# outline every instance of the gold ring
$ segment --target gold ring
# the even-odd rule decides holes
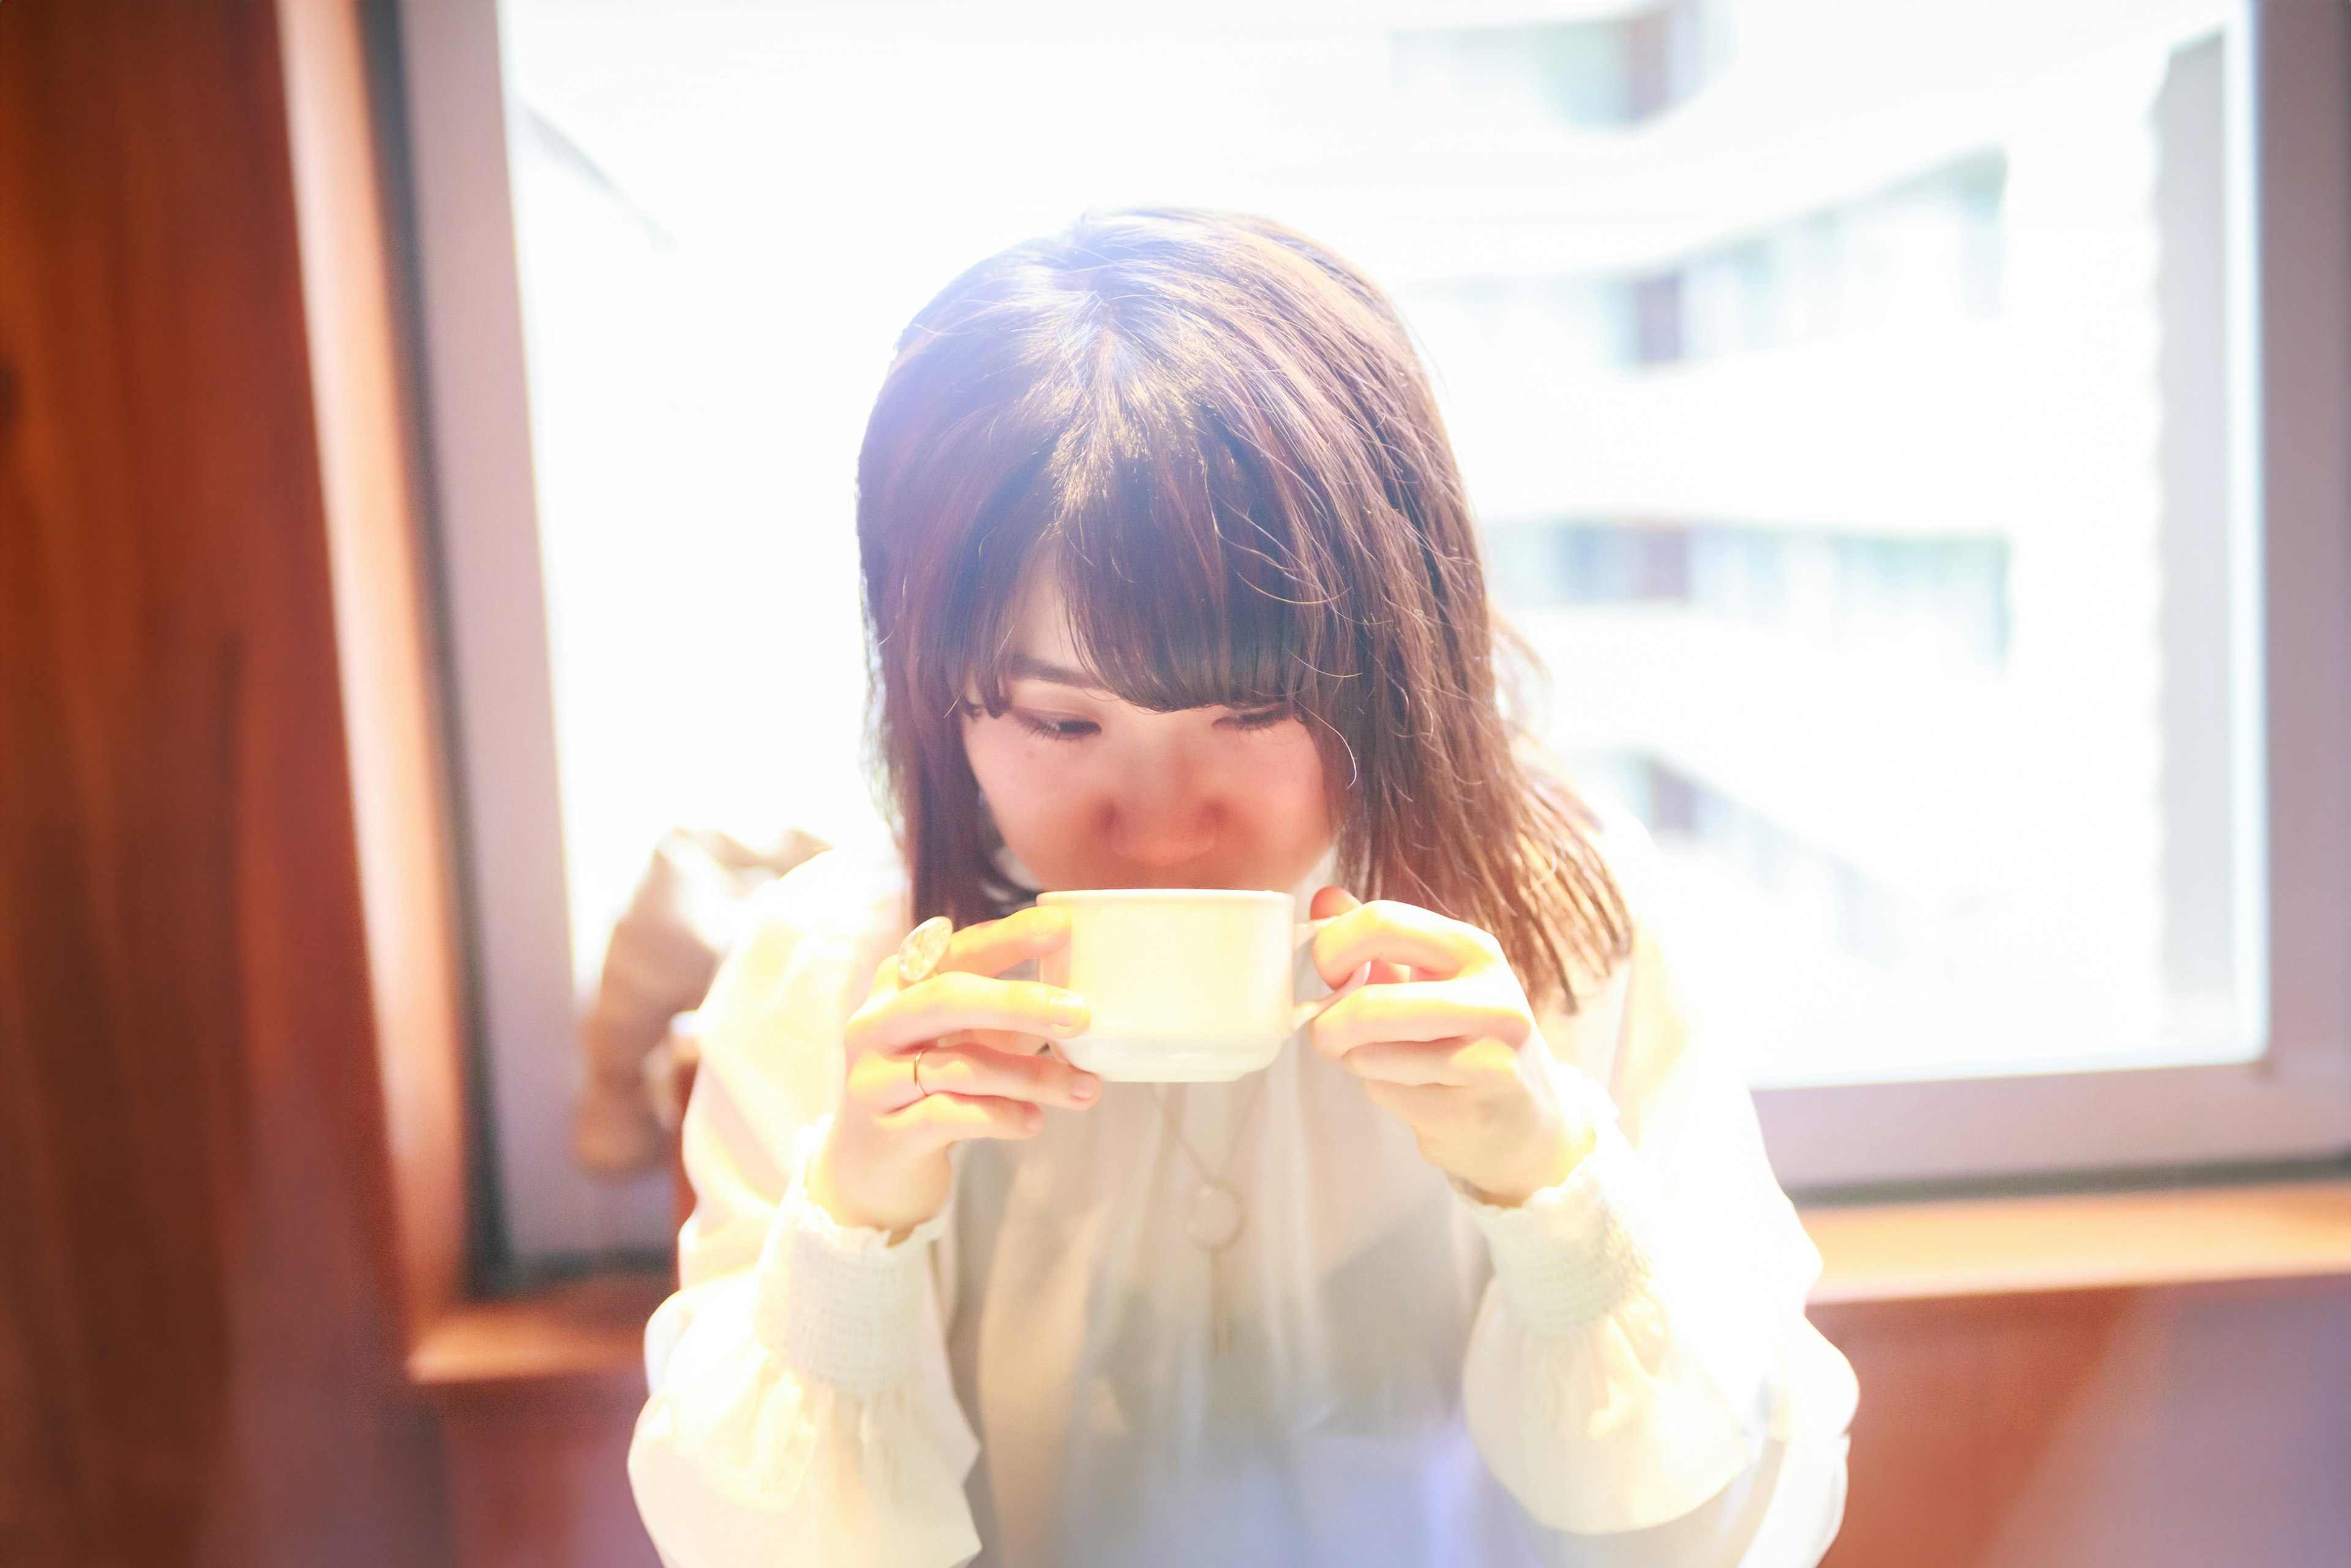
[[[920,1076],[920,1062],[925,1053],[934,1047],[936,1042],[925,1042],[910,1057],[910,1069],[914,1087],[918,1090],[917,1102],[921,1099],[929,1097],[932,1092],[923,1082]]]

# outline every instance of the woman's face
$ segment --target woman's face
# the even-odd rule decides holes
[[[992,717],[973,699],[962,725],[968,759],[1006,843],[1047,890],[1132,886],[1257,888],[1287,891],[1311,872],[1333,841],[1320,757],[1304,722],[1280,710],[1251,713],[1219,706],[1155,714],[1091,685],[1071,636],[1050,571],[1036,572],[1016,618],[1006,714]]]

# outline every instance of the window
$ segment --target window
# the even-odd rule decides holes
[[[2325,274],[2325,236],[2254,198],[2311,161],[2256,142],[2341,112],[2258,94],[2260,33],[2231,0],[2124,8],[2078,0],[1886,6],[1865,0],[1569,0],[1484,15],[1437,5],[1187,5],[1113,24],[1094,7],[406,0],[423,295],[492,1082],[511,1245],[529,1253],[659,1239],[657,1193],[592,1188],[562,1158],[571,1009],[655,838],[672,825],[850,833],[870,818],[857,747],[863,696],[851,489],[862,423],[900,326],[963,265],[1093,206],[1169,202],[1264,212],[1331,243],[1391,287],[1437,373],[1506,609],[1551,664],[1547,737],[1589,786],[1641,813],[1665,851],[1691,1005],[1757,1084],[1776,1161],[1793,1186],[2320,1154],[2351,1145],[2349,1009],[2304,940],[2275,948],[2275,923],[2342,935],[2348,863],[2304,858],[2279,823],[2340,852],[2351,764],[2291,744],[2341,722],[2351,673],[2269,663],[2264,651],[2351,616],[2343,581],[2311,575],[2265,597],[2264,559],[2323,558],[2342,499],[2277,506],[2316,447],[2284,450],[2262,408],[2298,350],[2256,284]]]

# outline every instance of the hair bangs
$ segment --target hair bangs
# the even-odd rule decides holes
[[[1315,687],[1332,643],[1333,596],[1305,544],[1314,534],[1295,513],[1305,497],[1278,481],[1285,467],[1197,403],[1156,400],[1138,409],[1102,396],[1058,440],[1022,507],[1031,520],[1020,584],[1038,572],[1051,573],[1083,671],[1104,689],[1141,708],[1164,712],[1217,706],[1245,710],[1285,704],[1319,711]],[[998,709],[1010,659],[1012,602],[994,606],[992,655],[975,675],[983,703]]]

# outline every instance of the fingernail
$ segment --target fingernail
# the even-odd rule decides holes
[[[1061,993],[1049,1003],[1049,1017],[1057,1028],[1075,1030],[1084,1029],[1090,1015],[1088,1008],[1082,999],[1071,993]]]
[[[1081,1101],[1092,1101],[1099,1092],[1099,1081],[1091,1075],[1081,1075],[1073,1081],[1071,1092],[1072,1098]]]

